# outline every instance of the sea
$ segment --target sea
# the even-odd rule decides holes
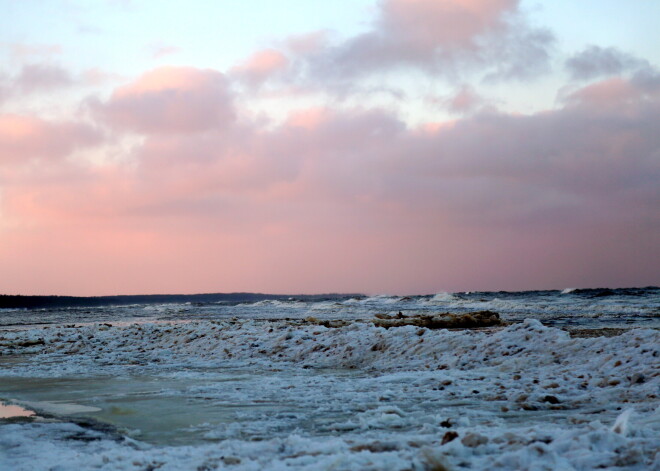
[[[310,296],[267,295],[250,293],[226,295],[231,300],[201,301],[197,299],[215,295],[176,295],[177,302],[163,302],[164,296],[154,296],[158,301],[151,301],[148,295],[141,303],[121,303],[121,297],[107,297],[105,306],[66,305],[73,304],[96,303],[95,298],[77,298],[75,302],[62,301],[63,306],[47,306],[58,302],[45,303],[46,307],[0,309],[0,329],[23,328],[27,326],[105,322],[135,322],[213,320],[237,317],[243,319],[302,319],[311,316],[321,319],[368,319],[379,313],[402,313],[406,315],[433,315],[444,312],[461,313],[484,310],[495,311],[506,321],[519,322],[527,318],[537,319],[545,325],[556,327],[601,328],[660,327],[660,288],[655,287],[609,289],[605,288],[507,292],[462,292],[412,296],[398,296],[380,295],[375,296],[330,294]]]
[[[0,470],[8,470],[324,470],[593,470],[597,469],[644,470],[660,469],[660,287],[640,288],[438,293],[420,296],[362,295],[278,295],[252,294],[83,298],[30,298],[0,297],[0,308]],[[500,325],[470,329],[429,328],[417,325],[384,326],[375,320],[454,316],[482,311],[498,314]]]

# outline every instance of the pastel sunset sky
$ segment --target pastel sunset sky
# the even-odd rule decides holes
[[[660,285],[660,11],[660,2],[608,0],[106,0],[0,0],[0,294],[90,295],[251,291],[275,293],[351,292],[413,294],[471,290],[511,290]]]

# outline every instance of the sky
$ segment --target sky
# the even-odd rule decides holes
[[[253,0],[88,0],[0,0],[0,293],[82,295],[227,292],[417,294],[457,291],[643,286],[660,284],[660,57],[659,2],[623,2],[619,0]]]

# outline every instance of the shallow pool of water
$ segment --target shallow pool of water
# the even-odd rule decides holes
[[[221,372],[199,371],[197,377],[146,376],[40,378],[10,377],[0,378],[0,398],[31,408],[40,413],[65,419],[69,416],[84,416],[112,425],[131,437],[156,444],[191,444],[225,439],[231,436],[251,440],[260,440],[297,429],[305,429],[312,433],[323,433],[324,423],[345,420],[349,417],[342,409],[331,415],[326,411],[318,411],[316,402],[294,400],[290,394],[279,396],[273,387],[289,388],[301,378],[284,379],[278,371],[262,371],[249,373],[243,370],[231,370]],[[338,378],[357,375],[352,371],[317,372],[302,370],[296,376],[307,378],[331,376]],[[264,389],[260,387],[264,382],[270,385]]]
[[[0,418],[3,419],[21,417],[27,417],[34,416],[35,412],[17,405],[9,404],[4,402],[0,402]]]

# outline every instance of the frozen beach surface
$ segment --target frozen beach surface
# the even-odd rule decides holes
[[[402,470],[487,469],[571,470],[612,469],[641,470],[660,469],[660,331],[652,329],[634,329],[612,337],[573,338],[566,332],[530,319],[510,326],[479,330],[433,330],[410,325],[386,329],[360,319],[337,328],[302,320],[233,320],[108,324],[35,328],[0,332],[0,399],[37,411],[39,418],[4,419],[0,427],[0,469],[255,470],[267,469]],[[73,413],[53,413],[53,404],[66,404]],[[111,429],[93,424],[111,424]]]

